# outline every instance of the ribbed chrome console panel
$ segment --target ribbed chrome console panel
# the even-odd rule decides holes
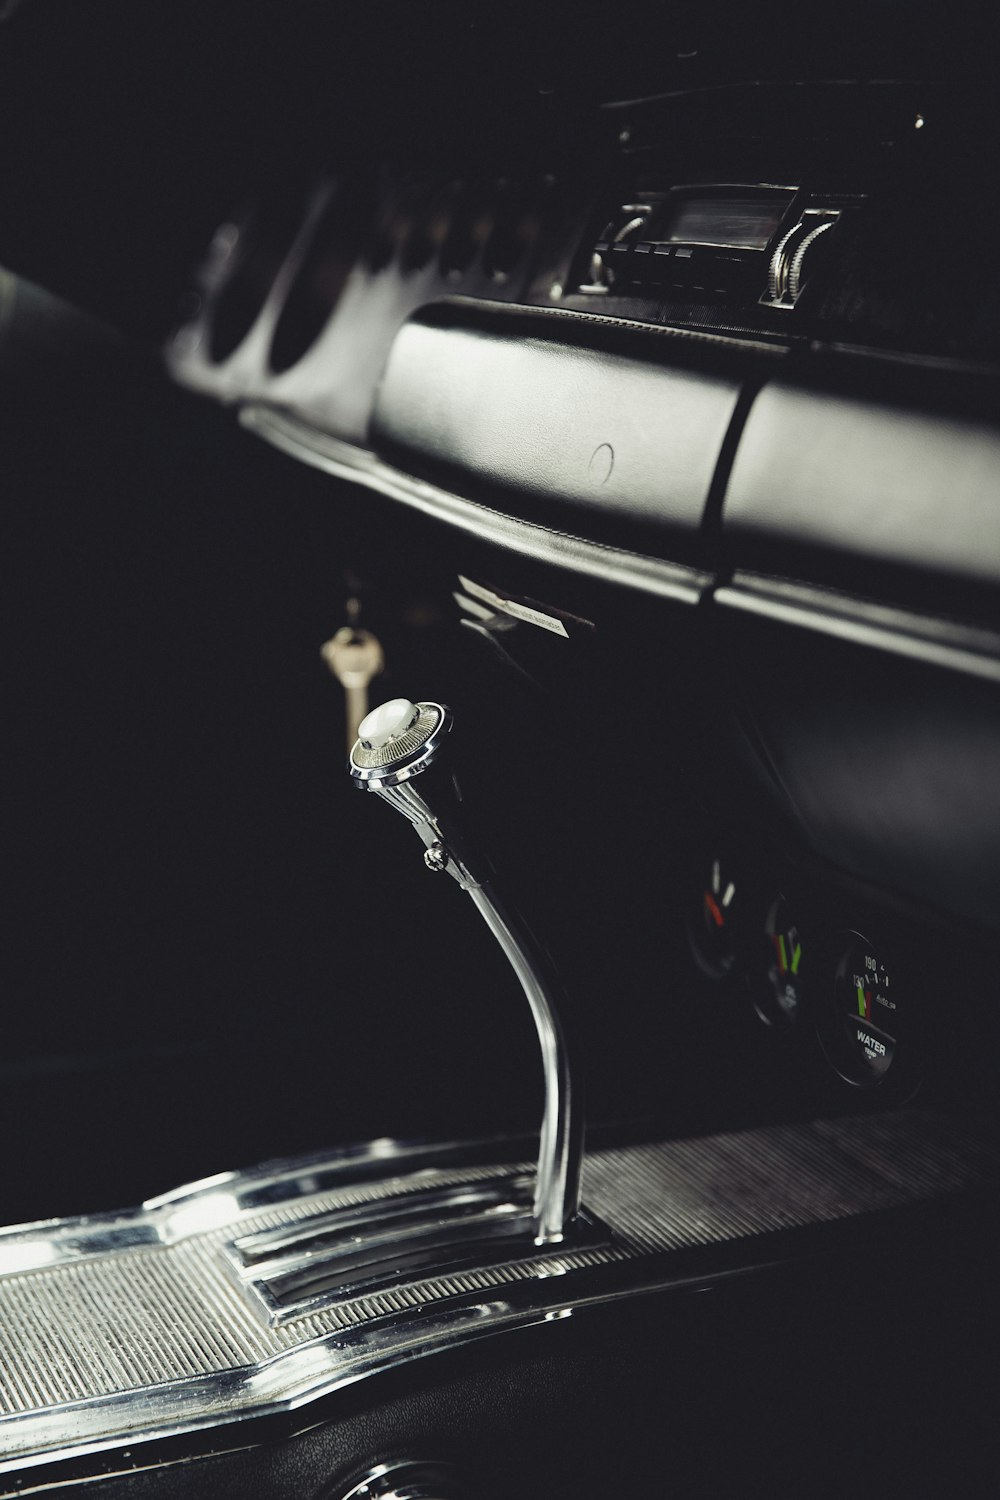
[[[575,1308],[667,1285],[677,1278],[676,1252],[880,1211],[993,1183],[999,1177],[994,1160],[958,1127],[936,1116],[910,1111],[592,1152],[586,1160],[585,1205],[595,1223],[580,1241],[538,1248],[528,1238],[499,1257],[486,1239],[481,1263],[414,1272],[402,1256],[394,1279],[384,1271],[393,1222],[413,1222],[446,1202],[457,1204],[453,1217],[496,1211],[520,1225],[530,1168],[524,1163],[466,1165],[469,1148],[411,1149],[383,1141],[365,1149],[213,1179],[123,1215],[49,1222],[0,1232],[0,1449],[7,1469],[297,1407],[365,1375],[486,1333],[564,1315]],[[308,1265],[330,1284],[303,1315],[274,1318],[250,1285],[276,1266]],[[357,1261],[372,1245],[379,1285],[356,1291]],[[351,1274],[338,1283],[328,1257],[344,1254],[345,1233],[352,1247]]]

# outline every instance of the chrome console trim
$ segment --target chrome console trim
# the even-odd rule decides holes
[[[1,1494],[22,1489],[32,1467],[128,1449],[135,1463],[138,1445],[200,1431],[213,1449],[245,1443],[239,1423],[294,1411],[357,1381],[500,1331],[550,1322],[658,1288],[707,1284],[716,1276],[786,1259],[797,1252],[785,1233],[998,1185],[996,1155],[964,1126],[934,1114],[910,1110],[679,1140],[589,1151],[585,1163],[584,1202],[611,1232],[591,1243],[523,1247],[518,1257],[412,1271],[405,1266],[375,1287],[335,1286],[322,1305],[276,1326],[254,1308],[236,1266],[295,1248],[305,1256],[310,1233],[320,1240],[334,1213],[369,1245],[387,1235],[386,1200],[400,1213],[408,1200],[461,1204],[466,1188],[487,1202],[499,1184],[530,1181],[530,1165],[496,1142],[476,1148],[409,1146],[388,1142],[211,1178],[125,1213],[45,1222],[0,1231],[0,1470],[13,1476]],[[725,1267],[708,1254],[733,1245]]]

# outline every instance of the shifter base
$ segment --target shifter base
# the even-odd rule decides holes
[[[456,1277],[474,1282],[477,1274],[500,1267],[551,1260],[553,1245],[539,1246],[534,1242],[533,1173],[484,1168],[480,1179],[442,1184],[439,1173],[387,1183],[384,1194],[363,1204],[332,1208],[298,1222],[241,1236],[226,1248],[235,1273],[259,1314],[274,1328],[381,1291],[405,1301],[407,1286]],[[612,1232],[591,1214],[582,1211],[569,1227],[562,1243],[565,1249],[612,1244]]]

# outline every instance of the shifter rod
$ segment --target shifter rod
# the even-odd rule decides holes
[[[583,1133],[580,1103],[571,1071],[569,1052],[555,1001],[556,986],[545,955],[513,908],[504,904],[492,887],[489,864],[472,848],[459,816],[455,782],[440,772],[441,750],[454,721],[450,709],[437,703],[393,699],[370,712],[360,724],[358,738],[351,751],[349,769],[356,786],[374,792],[400,812],[415,827],[425,846],[424,859],[430,869],[449,873],[470,896],[511,964],[531,1008],[541,1048],[545,1095],[533,1211],[536,1244],[562,1241],[579,1208]],[[435,764],[440,770],[424,782],[426,798],[412,783]]]

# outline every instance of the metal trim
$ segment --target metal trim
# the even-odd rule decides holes
[[[931,665],[993,681],[1000,681],[1000,635],[989,630],[848,596],[822,587],[798,584],[738,570],[730,583],[713,590],[712,601],[725,610],[736,610],[859,645],[886,651]]]

